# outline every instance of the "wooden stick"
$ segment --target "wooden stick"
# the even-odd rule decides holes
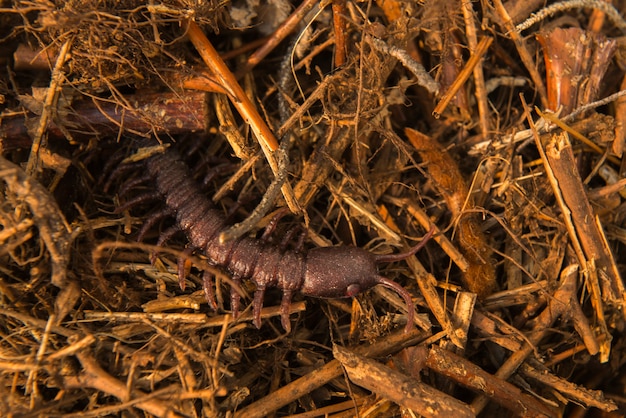
[[[611,399],[607,399],[602,391],[588,389],[570,382],[553,374],[544,366],[535,361],[532,361],[533,365],[526,363],[522,364],[519,370],[523,375],[552,388],[568,398],[573,400],[577,403],[585,405],[587,407],[594,407],[607,412],[618,410],[617,404]]]
[[[346,23],[345,15],[347,15],[346,4],[346,0],[333,0],[332,4],[333,20],[333,30],[335,43],[334,62],[335,69],[342,66],[346,63],[347,46]]]
[[[426,356],[425,365],[437,373],[443,375],[468,388],[483,393],[492,400],[520,416],[534,417],[539,416],[557,416],[556,413],[531,396],[523,393],[520,389],[505,380],[486,372],[467,359],[433,345]]]
[[[305,395],[329,382],[342,374],[343,370],[340,362],[335,359],[314,371],[300,378],[289,383],[265,397],[251,404],[235,414],[235,418],[259,418],[268,416],[273,412]],[[366,356],[373,357],[386,355],[400,350],[405,347],[416,344],[428,337],[431,334],[414,330],[408,333],[401,331],[386,338],[370,346],[364,345],[352,350],[356,353]]]
[[[125,96],[125,101],[131,105],[130,107],[122,105],[117,101],[82,98],[60,108],[64,118],[58,124],[53,120],[48,121],[46,132],[48,139],[65,139],[69,134],[70,140],[83,141],[111,136],[119,136],[122,132],[144,137],[152,135],[162,136],[201,131],[206,129],[206,114],[208,106],[205,93],[189,91],[182,96],[176,93],[141,93]],[[4,118],[0,127],[0,151],[4,152],[13,149],[30,147],[32,143],[25,121],[32,115],[19,114]]]
[[[544,337],[549,331],[553,323],[561,316],[568,313],[570,306],[570,302],[575,296],[576,286],[572,284],[572,280],[576,280],[578,266],[574,265],[570,265],[562,271],[559,287],[548,301],[548,305],[536,318],[532,333],[528,336],[526,341],[520,347],[514,346],[508,347],[513,353],[502,365],[494,375],[500,378],[508,379],[535,349],[535,347]],[[483,395],[475,399],[471,405],[474,411],[478,414],[486,405],[490,399]],[[492,333],[488,331],[490,338],[492,337]],[[475,324],[474,319],[471,323]]]
[[[576,234],[569,239],[580,241],[584,253],[588,260],[594,260],[597,268],[610,279],[611,286],[603,286],[603,298],[613,302],[624,304],[624,288],[618,269],[613,260],[610,249],[605,245],[606,239],[602,230],[599,226],[583,185],[577,170],[577,165],[567,133],[564,132],[553,136],[546,148],[545,155],[557,181],[556,186],[562,196],[563,212],[571,214],[571,218],[574,228],[570,233]]]
[[[411,377],[404,375],[399,372],[368,358],[359,355],[345,348],[334,344],[333,351],[334,357],[340,361],[352,382],[400,405],[411,410],[416,414],[426,417],[474,417],[472,410],[464,403]]]

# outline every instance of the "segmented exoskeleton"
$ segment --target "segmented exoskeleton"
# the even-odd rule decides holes
[[[186,165],[173,149],[148,158],[145,162],[148,176],[152,178],[158,194],[164,199],[165,207],[161,214],[170,213],[175,217],[177,226],[186,234],[192,248],[203,253],[215,265],[229,271],[236,283],[249,278],[256,286],[253,302],[253,320],[256,327],[260,327],[264,294],[267,288],[279,288],[283,294],[280,310],[282,327],[290,331],[289,308],[295,291],[307,296],[325,298],[337,298],[350,297],[379,284],[394,290],[405,300],[408,311],[407,330],[413,325],[414,307],[410,294],[398,284],[378,274],[377,263],[401,260],[416,253],[432,234],[432,229],[419,244],[406,253],[391,255],[376,255],[358,247],[346,246],[315,248],[305,252],[285,250],[267,242],[247,236],[227,242],[220,242],[219,236],[228,226],[224,216],[205,195],[190,173]],[[216,309],[212,280],[208,272],[203,277],[205,292],[209,304]],[[237,316],[239,299],[238,292],[231,290],[231,308]]]

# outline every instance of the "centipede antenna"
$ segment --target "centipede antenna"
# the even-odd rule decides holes
[[[433,226],[423,237],[421,241],[418,244],[407,251],[402,253],[396,254],[378,255],[374,255],[376,263],[386,263],[404,260],[411,256],[415,254],[421,249],[422,249],[432,236],[433,236],[435,229]]]
[[[405,327],[405,332],[408,332],[412,330],[414,326],[414,315],[415,307],[409,292],[401,286],[395,282],[382,276],[377,276],[376,282],[394,291],[400,295],[404,300],[407,306],[407,323]]]

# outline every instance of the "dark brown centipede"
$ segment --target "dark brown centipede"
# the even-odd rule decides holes
[[[133,206],[136,202],[159,196],[164,199],[165,207],[158,215],[170,214],[175,217],[177,227],[184,231],[190,243],[190,248],[202,252],[213,264],[226,270],[231,274],[235,283],[240,283],[244,279],[250,279],[256,286],[253,301],[253,321],[256,327],[260,327],[262,306],[266,289],[277,288],[283,292],[280,310],[282,326],[286,331],[290,330],[289,310],[292,297],[296,291],[306,296],[322,298],[337,298],[352,297],[363,291],[380,284],[397,292],[404,300],[407,306],[407,331],[413,326],[414,306],[409,292],[396,283],[378,274],[377,264],[405,259],[414,254],[424,245],[433,232],[429,231],[417,246],[405,253],[388,255],[376,255],[358,247],[346,246],[315,248],[305,252],[286,250],[261,240],[245,236],[235,240],[222,243],[218,237],[228,226],[224,216],[204,194],[191,175],[186,165],[175,151],[169,150],[164,153],[146,159],[147,178],[152,178],[157,194],[140,197],[129,203],[124,207]],[[212,279],[208,273],[203,273],[203,284],[206,297],[211,307],[216,308]],[[233,289],[231,293],[231,308],[235,317],[238,312],[239,294]],[[185,286],[181,276],[181,287]]]

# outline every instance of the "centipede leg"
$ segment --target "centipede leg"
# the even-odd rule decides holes
[[[307,235],[306,230],[302,230],[300,226],[296,226],[296,227],[289,229],[282,240],[279,246],[280,251],[285,252],[288,247],[290,242],[292,242],[294,236],[299,232],[300,232],[298,239],[293,247],[295,252],[301,252],[304,245],[304,241]]]
[[[219,165],[211,167],[211,169],[207,172],[202,181],[202,186],[206,186],[218,176],[233,170],[233,164],[228,164],[224,163]]]
[[[192,247],[187,247],[178,258],[177,263],[177,269],[180,289],[184,291],[186,287],[186,277],[188,276],[191,264],[189,257],[190,257],[194,250]]]
[[[173,211],[167,206],[159,210],[150,214],[140,230],[137,237],[137,241],[141,242],[151,227],[159,221],[169,216],[173,215]]]
[[[303,251],[304,245],[305,240],[308,235],[308,234],[307,230],[303,230],[298,239],[294,247],[295,252],[299,252],[298,253]]]
[[[283,296],[281,302],[280,310],[281,322],[283,329],[288,333],[290,332],[291,328],[290,318],[289,318],[292,296],[293,298],[293,291],[289,290],[283,290]]]
[[[111,185],[128,173],[137,172],[143,168],[144,163],[138,162],[123,164],[120,162],[124,159],[122,157],[118,160],[111,160],[112,165],[118,165],[117,167],[111,170],[108,163],[103,170],[104,173],[110,173],[104,187],[105,192],[110,189]]]
[[[144,173],[143,175],[131,178],[123,182],[121,186],[118,189],[118,195],[123,196],[131,190],[142,184],[146,183],[153,178],[148,173]]]
[[[102,171],[104,175],[101,181],[106,180],[104,183],[103,190],[106,192],[108,192],[113,183],[119,178],[121,174],[128,172],[134,168],[132,167],[128,169],[126,164],[121,164],[122,160],[124,159],[125,155],[121,153],[117,153],[109,159],[105,165]]]
[[[261,312],[263,305],[264,298],[265,292],[265,287],[258,286],[254,294],[253,305],[253,323],[258,330],[261,326]]]
[[[286,207],[278,210],[272,217],[265,228],[260,240],[264,242],[268,242],[271,235],[272,235],[276,228],[280,219],[281,219],[290,211]]]
[[[158,242],[157,240],[156,246],[159,247],[163,246],[171,237],[181,230],[178,226],[172,226],[164,231],[159,237]],[[156,257],[158,256],[158,252],[153,252],[150,257],[151,262],[153,265],[156,261]]]
[[[139,195],[132,199],[126,202],[115,209],[115,213],[120,213],[133,207],[143,203],[158,200],[162,196],[157,192],[150,192],[144,193]]]
[[[202,276],[203,284],[203,288],[206,299],[210,307],[215,311],[218,309],[217,301],[216,300],[214,289],[213,277],[212,273],[208,272],[209,271],[204,271]]]
[[[162,246],[172,237],[181,230],[177,225],[168,228],[163,232],[161,234],[156,244],[156,246]]]
[[[240,299],[241,297],[236,287],[241,288],[241,277],[234,274],[232,278],[233,284],[231,287],[230,295],[231,307],[232,314],[234,319],[236,319],[239,317]]]

